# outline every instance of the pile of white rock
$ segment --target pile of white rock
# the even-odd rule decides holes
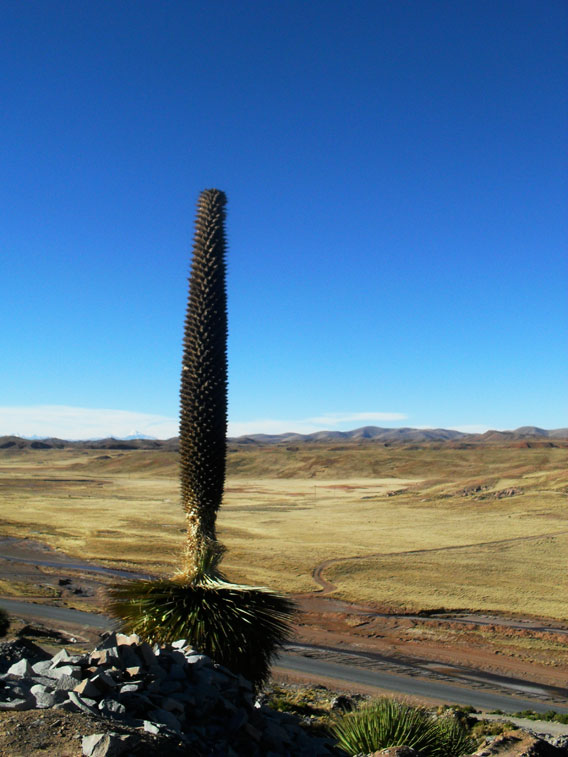
[[[23,657],[0,676],[0,710],[22,710],[36,708],[49,708],[83,712],[93,717],[117,721],[155,734],[174,735],[196,754],[263,756],[325,757],[336,753],[331,741],[308,733],[294,716],[274,711],[254,699],[251,683],[191,648],[183,639],[166,646],[150,645],[137,636],[112,633],[90,654],[70,654],[65,648],[52,657],[38,662]],[[84,740],[84,755],[101,754],[102,741],[92,737]]]

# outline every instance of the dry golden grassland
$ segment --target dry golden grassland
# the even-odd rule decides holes
[[[319,445],[230,447],[225,501],[218,518],[219,536],[229,549],[223,565],[232,579],[293,592],[315,591],[312,572],[320,562],[341,558],[325,569],[325,577],[337,585],[336,596],[402,609],[465,608],[568,619],[568,585],[564,576],[568,557],[567,466],[568,449],[479,447],[469,449],[351,444],[341,447]],[[184,523],[178,495],[177,455],[161,451],[41,450],[0,451],[0,493],[2,530],[5,535],[32,537],[75,556],[113,566],[163,574],[174,571],[183,542]],[[506,489],[514,489],[512,496],[497,496]]]

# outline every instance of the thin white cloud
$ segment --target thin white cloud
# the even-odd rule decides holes
[[[41,437],[55,437],[72,440],[105,438],[111,436],[120,438],[138,434],[164,439],[178,435],[178,420],[164,416],[121,410],[85,408],[53,405],[23,407],[0,407],[0,435],[14,435],[26,437],[34,436]]]
[[[25,437],[55,437],[72,440],[83,439],[98,439],[112,436],[118,438],[134,435],[143,435],[163,439],[177,436],[179,427],[177,419],[159,415],[120,410],[86,408],[56,405],[41,405],[43,406],[0,407],[0,435],[15,435]],[[249,421],[229,421],[228,435],[232,437],[257,433],[276,434],[291,432],[307,434],[323,430],[336,430],[348,423],[352,429],[356,425],[371,425],[378,422],[405,420],[406,416],[400,413],[377,412],[330,413],[302,419],[260,419]]]

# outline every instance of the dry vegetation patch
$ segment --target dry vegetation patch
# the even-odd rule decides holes
[[[336,448],[308,443],[294,448],[230,446],[225,500],[218,519],[219,532],[229,551],[224,564],[232,579],[300,593],[317,589],[311,576],[315,566],[327,560],[340,560],[324,570],[342,598],[416,610],[437,607],[452,607],[511,612],[566,618],[567,597],[564,569],[568,555],[566,492],[568,486],[567,449],[487,447],[456,449],[439,445],[385,447],[375,444],[351,444]],[[177,460],[175,453],[149,450],[64,450],[0,450],[0,489],[4,534],[39,539],[80,559],[162,575],[175,570],[183,544],[184,522],[179,500]]]

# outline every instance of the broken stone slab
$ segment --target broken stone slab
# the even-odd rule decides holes
[[[61,677],[54,681],[56,690],[60,690],[72,692],[78,682],[77,678],[66,675],[61,676]]]
[[[120,667],[123,669],[140,665],[141,659],[133,648],[128,645],[117,646]]]
[[[147,670],[150,675],[156,680],[162,680],[168,678],[167,672],[160,666],[155,662],[150,666],[148,666]]]
[[[20,677],[31,677],[33,674],[33,669],[30,663],[27,658],[24,658],[11,665],[7,672],[8,676],[9,675]]]
[[[191,665],[198,665],[203,666],[208,665],[212,665],[212,661],[208,656],[201,654],[192,654],[185,656],[186,662]]]
[[[187,646],[188,643],[186,639],[180,639],[175,641],[171,644],[172,648],[177,649],[182,649]]]
[[[120,701],[126,708],[129,713],[132,711],[140,713],[154,708],[158,703],[142,693],[133,693],[133,694],[120,695]]]
[[[241,729],[248,721],[248,716],[246,712],[243,708],[237,708],[234,713],[228,722],[228,729],[230,733],[235,733]]]
[[[61,702],[54,705],[52,709],[57,710],[62,710],[68,712],[77,712],[77,706],[67,698]]]
[[[39,661],[48,659],[51,656],[40,647],[34,643],[25,639],[20,638],[9,641],[0,641],[0,673],[5,673],[12,664],[24,658],[28,659],[32,664]]]
[[[26,679],[34,685],[37,684],[43,685],[49,688],[55,688],[56,684],[56,679],[46,676],[34,675],[32,679]]]
[[[113,699],[105,698],[99,702],[98,707],[102,714],[111,717],[117,717],[119,718],[127,714],[127,709],[124,704]]]
[[[159,734],[161,732],[160,725],[148,720],[144,720],[144,726],[143,724],[144,731],[155,734]]]
[[[89,657],[89,664],[95,663],[96,664],[117,664],[120,658],[117,645],[103,649],[97,649],[92,652]]]
[[[156,722],[164,725],[177,733],[181,733],[181,725],[179,719],[172,714],[172,713],[162,709],[156,709],[149,712],[148,715],[154,723]]]
[[[181,665],[185,665],[187,659],[185,654],[181,650],[175,649],[171,649],[173,650],[169,651],[168,658],[173,662],[177,663]]]
[[[140,643],[140,637],[135,633],[128,635],[120,633],[116,633],[116,642],[117,646],[126,645],[132,645],[136,644],[136,645]]]
[[[284,728],[272,721],[269,721],[264,729],[262,736],[262,741],[271,747],[277,748],[284,744],[290,744],[291,740],[289,732]]]
[[[4,693],[7,699],[12,699],[21,698],[26,699],[30,697],[30,690],[35,681],[28,679],[17,679],[12,681],[6,682],[4,689]]]
[[[187,681],[187,675],[186,671],[182,665],[175,663],[171,667],[169,673],[169,678],[173,680],[180,681]]]
[[[68,649],[62,648],[59,652],[54,655],[51,659],[52,666],[56,666],[60,662],[66,662],[64,663],[70,662],[71,656],[67,650]]]
[[[121,735],[115,732],[93,734],[89,736],[83,736],[82,741],[82,753],[84,757],[118,757],[128,751],[130,747],[131,736],[125,735]]]
[[[171,697],[164,697],[161,702],[161,709],[171,712],[175,714],[183,716],[185,713],[185,704],[179,700]]]
[[[62,665],[62,666],[50,669],[51,677],[55,679],[59,679],[65,676],[73,678],[77,681],[80,681],[82,677],[82,671],[79,666],[69,665]]]
[[[136,678],[140,676],[144,671],[144,670],[139,664],[138,666],[128,667],[125,669],[125,673],[130,677],[132,678]]]
[[[54,692],[45,686],[40,684],[37,684],[31,687],[30,692],[33,696],[35,700],[35,706],[40,709],[53,707],[56,702],[56,698]]]
[[[178,681],[171,681],[171,680],[162,678],[162,679],[155,680],[146,686],[146,690],[152,693],[169,694],[183,690],[182,682]]]
[[[67,664],[75,666],[75,665],[84,666],[88,664],[88,656],[86,655],[74,654],[69,656],[68,660],[63,660],[59,661],[52,666],[54,667],[58,667],[62,665],[67,665]]]
[[[98,688],[104,693],[105,692],[110,690],[114,690],[117,686],[117,684],[113,677],[103,670],[101,668],[95,675],[91,676],[89,680]]]
[[[237,681],[239,678],[240,673],[238,675],[234,673],[224,666],[218,663],[213,663],[213,667],[217,674],[221,674],[227,678]],[[243,679],[246,680],[248,679]]]
[[[73,691],[69,691],[68,700],[80,710],[90,715],[98,715],[99,713],[97,709],[98,702],[89,698],[83,697]]]
[[[139,644],[137,649],[137,653],[141,658],[144,663],[149,666],[156,664],[156,658],[151,646],[146,642],[142,642],[144,643]]]
[[[19,698],[14,699],[5,701],[0,701],[0,710],[11,711],[20,711],[32,709],[35,707],[35,699],[30,697],[25,699]]]
[[[103,692],[101,690],[91,679],[85,679],[75,686],[73,690],[78,694],[84,697],[95,699],[99,699],[103,696]]]
[[[32,665],[32,669],[34,674],[43,676],[52,677],[49,672],[53,664],[51,659],[40,661]]]
[[[117,633],[113,632],[109,632],[111,633],[106,634],[103,640],[97,645],[96,650],[102,650],[117,646]]]

